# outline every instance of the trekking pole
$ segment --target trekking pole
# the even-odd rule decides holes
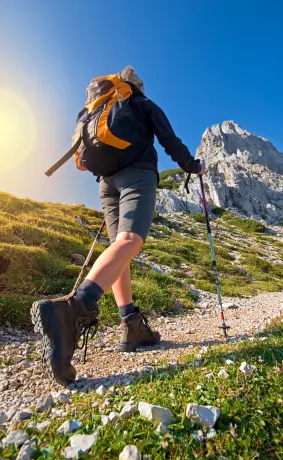
[[[205,216],[208,236],[209,240],[213,269],[214,273],[217,293],[219,305],[219,310],[221,322],[221,326],[218,327],[223,330],[225,338],[228,339],[227,331],[231,326],[226,325],[225,321],[221,295],[219,277],[217,269],[215,252],[212,237],[210,224],[207,207],[207,203],[205,193],[202,175],[199,174],[200,187],[203,205],[203,212]],[[185,188],[188,194],[189,192],[188,184],[191,176],[190,172],[185,182]],[[201,161],[197,160],[199,163]]]
[[[101,234],[105,227],[105,221],[104,219],[99,229],[94,241],[92,245],[85,261],[82,268],[80,273],[76,281],[74,286],[73,291],[75,291],[79,285],[83,275],[87,269],[87,267],[92,256],[94,251],[95,246]]]

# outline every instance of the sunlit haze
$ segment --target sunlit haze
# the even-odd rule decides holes
[[[28,156],[31,152],[35,144],[36,130],[35,118],[27,103],[17,95],[9,91],[0,89],[0,99],[1,103],[0,108],[0,170],[3,171],[8,170],[22,163]]]

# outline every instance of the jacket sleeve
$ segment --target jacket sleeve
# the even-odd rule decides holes
[[[144,106],[150,119],[151,125],[156,136],[159,142],[164,148],[166,153],[171,156],[172,160],[178,163],[181,168],[186,172],[197,173],[200,171],[201,167],[191,154],[187,146],[182,143],[181,139],[176,136],[172,127],[164,112],[154,103],[147,98],[144,102]]]

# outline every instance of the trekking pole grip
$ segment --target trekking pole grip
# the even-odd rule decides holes
[[[185,180],[185,188],[188,194],[189,194],[189,189],[188,185],[191,178],[191,173],[192,175],[191,171],[190,174],[189,172]],[[196,159],[198,160],[195,160],[197,164],[200,164],[200,159]]]

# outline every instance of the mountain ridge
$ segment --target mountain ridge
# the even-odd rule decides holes
[[[208,201],[211,206],[235,209],[236,212],[257,220],[263,220],[270,224],[278,223],[283,217],[283,154],[277,150],[271,142],[261,136],[257,136],[241,128],[236,122],[229,120],[221,124],[216,124],[204,131],[201,142],[196,151],[196,158],[205,159],[207,172],[204,178]],[[162,190],[158,192],[157,209],[162,214],[169,212],[179,212],[187,209],[191,212],[198,212],[201,205],[198,180],[196,176],[192,176],[190,186],[190,195],[186,196],[182,179],[178,176],[173,179],[181,185],[173,190],[168,191]]]

